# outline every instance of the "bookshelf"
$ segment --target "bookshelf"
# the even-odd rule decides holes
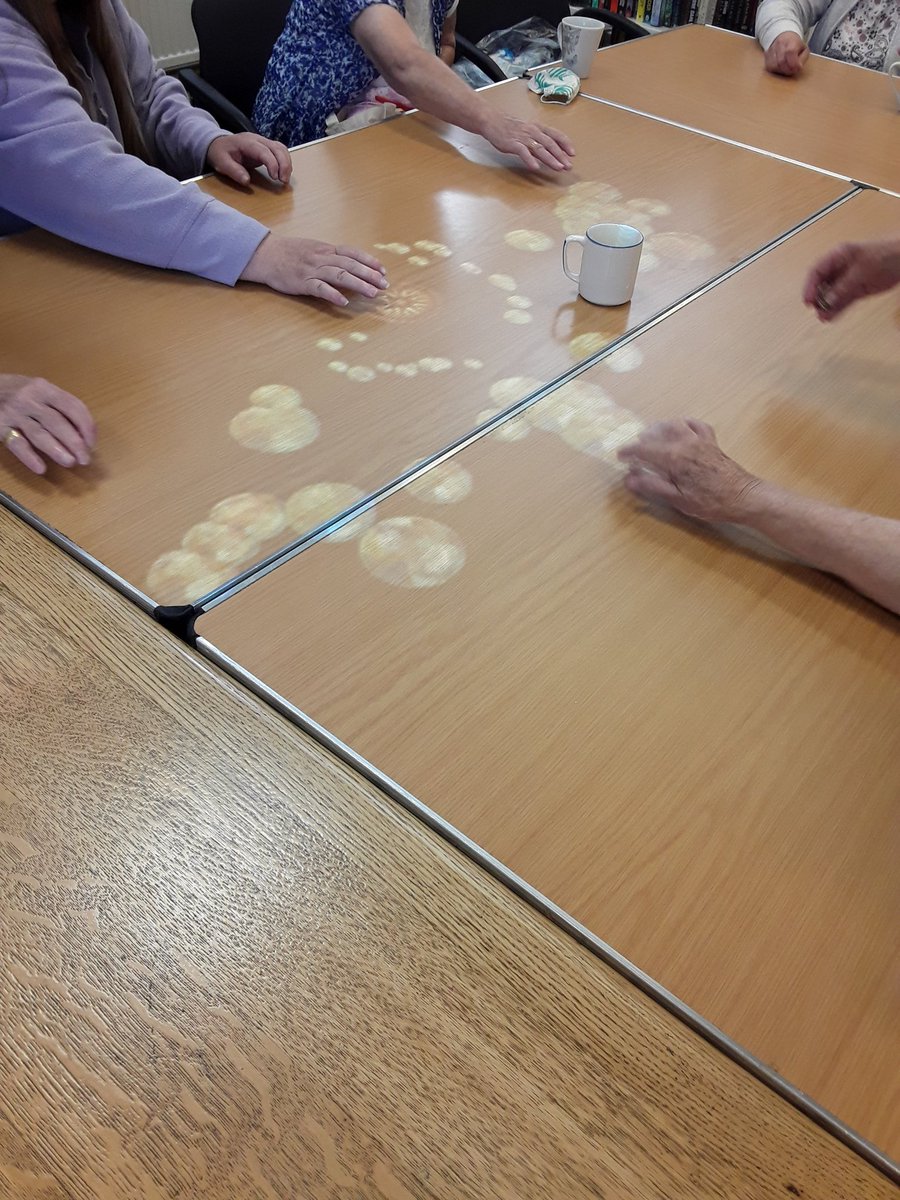
[[[756,14],[760,0],[606,0],[606,4],[590,3],[590,7],[604,7],[636,21],[651,32],[655,32],[687,24],[712,25],[734,32],[752,35],[755,29]],[[583,8],[589,5],[583,4],[575,7]]]

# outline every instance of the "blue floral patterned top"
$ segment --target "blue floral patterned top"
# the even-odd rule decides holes
[[[386,3],[406,17],[404,0],[295,0],[289,12],[283,32],[276,43],[254,108],[253,120],[261,134],[293,146],[324,136],[326,131],[326,119],[374,81],[379,74],[351,33],[351,24],[362,11],[374,3]],[[436,54],[440,47],[441,31],[446,17],[453,7],[454,0],[435,0],[432,4],[432,22]]]

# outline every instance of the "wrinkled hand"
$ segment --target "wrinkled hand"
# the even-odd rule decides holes
[[[900,284],[900,239],[863,243],[848,243],[840,245],[830,252],[812,268],[804,286],[803,298],[805,303],[815,308],[819,319],[824,322],[831,321],[858,299],[886,291]]]
[[[264,284],[276,291],[291,295],[307,295],[345,307],[349,302],[339,289],[357,293],[372,299],[388,286],[384,266],[375,258],[354,247],[334,245],[306,239],[280,236],[270,233],[259,246],[241,276],[242,280]]]
[[[491,116],[481,130],[482,135],[500,152],[517,155],[528,169],[537,170],[546,167],[559,171],[570,170],[575,150],[570,140],[559,131],[501,114]]]
[[[709,521],[739,522],[748,497],[761,483],[722,452],[711,427],[704,422],[689,419],[658,422],[648,427],[637,440],[619,451],[619,458],[629,466],[625,485],[636,494],[648,500],[664,500],[686,515]]]
[[[217,173],[242,185],[249,184],[251,177],[248,167],[264,166],[272,180],[285,184],[289,182],[292,172],[292,160],[286,147],[280,143],[265,138],[257,134],[245,133],[219,135],[211,142],[207,154],[207,165]]]
[[[800,74],[809,56],[809,49],[801,36],[793,32],[785,32],[776,37],[765,54],[765,62],[766,70],[773,74],[792,77]]]
[[[43,379],[0,374],[0,441],[25,467],[38,474],[44,474],[47,468],[41,454],[63,467],[86,466],[90,461],[90,452],[96,442],[96,429],[89,412],[80,400]]]

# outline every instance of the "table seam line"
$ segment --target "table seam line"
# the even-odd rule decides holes
[[[529,394],[498,412],[489,420],[467,431],[348,507],[212,591],[194,601],[192,605],[194,622],[339,530],[351,521],[400,491],[429,471],[465,450],[646,333],[679,311],[711,291],[867,189],[854,184],[849,190],[669,305]]]
[[[581,94],[586,100],[626,112],[724,144],[777,161],[816,173],[820,175],[844,181],[854,185],[895,194],[885,187],[859,180],[847,175],[772,151],[694,126],[619,102],[582,92]]]

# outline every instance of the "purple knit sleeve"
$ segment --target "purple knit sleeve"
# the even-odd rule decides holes
[[[109,130],[89,118],[76,94],[56,67],[44,45],[33,30],[5,0],[0,0],[0,209],[75,242],[123,258],[158,267],[177,269],[223,283],[234,284],[268,231],[262,224],[203,194],[195,185],[181,185],[169,176],[126,153]]]
[[[182,84],[156,66],[147,37],[142,29],[129,15],[120,0],[111,0],[111,5],[118,27],[128,75],[139,118],[146,137],[154,145],[161,164],[180,180],[204,173],[208,148],[213,139],[225,133],[209,113],[193,107]]]

